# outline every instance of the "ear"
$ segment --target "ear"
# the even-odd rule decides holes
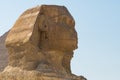
[[[47,31],[48,29],[47,21],[45,17],[45,15],[41,15],[40,14],[39,19],[38,23],[39,21],[38,27],[39,25],[39,30],[42,31]]]
[[[40,29],[42,30],[40,31],[48,31],[48,26],[45,24],[43,24]]]

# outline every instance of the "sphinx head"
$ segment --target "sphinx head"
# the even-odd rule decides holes
[[[57,68],[56,70],[62,71],[66,71],[70,72],[70,61],[73,54],[73,50],[77,48],[77,34],[75,30],[75,22],[73,18],[68,11],[64,6],[47,5],[43,5],[40,7],[36,7],[28,10],[23,13],[16,22],[12,29],[10,31],[7,37],[6,41],[6,45],[8,49],[9,54],[9,65],[12,66],[19,67],[23,69],[31,70],[36,69],[38,65],[43,66],[43,63],[47,65],[48,66],[56,67]],[[41,67],[39,68],[43,70]]]
[[[65,7],[59,8],[59,6],[56,10],[57,5],[56,7],[51,7],[43,6],[41,9],[41,11],[38,18],[38,25],[37,25],[39,28],[39,37],[40,35],[39,42],[39,46],[41,49],[50,50],[68,51],[72,51],[77,48],[77,34],[75,30],[75,24],[74,20]],[[50,11],[52,12],[49,12]]]

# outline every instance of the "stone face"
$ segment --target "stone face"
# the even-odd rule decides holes
[[[0,75],[0,78],[2,78],[2,80],[6,80],[5,78],[7,77],[7,80],[41,80],[81,80],[83,79],[84,80],[84,78],[78,77],[72,74],[70,68],[70,62],[73,55],[73,49],[74,51],[77,47],[77,34],[75,30],[75,22],[73,18],[68,11],[64,6],[48,5],[41,5],[43,6],[38,6],[34,8],[29,9],[22,14],[18,19],[13,27],[10,31],[6,39],[6,41],[5,43],[8,50],[9,56],[9,63],[7,67],[5,69]],[[31,78],[28,76],[32,76]]]

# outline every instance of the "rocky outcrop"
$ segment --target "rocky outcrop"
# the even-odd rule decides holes
[[[71,73],[70,66],[70,62],[73,55],[73,49],[74,51],[77,47],[77,34],[75,30],[75,23],[73,18],[68,11],[64,6],[48,5],[41,5],[43,6],[38,6],[34,8],[30,9],[29,9],[22,14],[18,19],[13,27],[10,31],[6,39],[6,46],[8,50],[9,56],[9,61],[8,65],[0,75],[0,80],[26,80],[85,80],[85,78],[76,76]]]

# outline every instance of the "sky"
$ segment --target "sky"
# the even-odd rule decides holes
[[[3,0],[1,1],[0,2],[0,36],[4,34],[7,31],[13,26],[15,22],[22,13],[27,9],[34,7],[38,5],[45,4],[62,5],[66,6],[69,11],[74,18],[76,23],[75,27],[78,34],[78,50],[77,48],[74,52],[74,57],[72,58],[71,65],[72,73],[73,73],[79,76],[79,75],[83,75],[84,76],[89,80],[120,80],[120,0],[28,0]]]

